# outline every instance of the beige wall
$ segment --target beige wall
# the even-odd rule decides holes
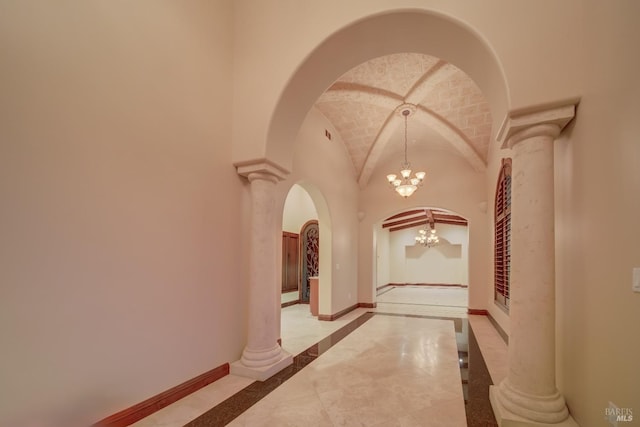
[[[82,426],[136,403],[239,356],[244,344],[246,290],[237,230],[242,227],[240,211],[241,183],[231,164],[231,2],[225,1],[155,2],[24,2],[3,2],[0,6],[0,111],[0,334],[2,345],[0,377],[0,424],[21,413],[43,417],[52,424],[73,425],[67,416],[79,417]]]
[[[286,197],[283,211],[282,228],[283,231],[299,234],[304,224],[310,220],[318,220],[318,215],[313,201],[308,193],[300,185],[294,184],[289,191]]]
[[[468,238],[467,227],[445,224],[437,224],[436,228],[441,244],[432,248],[416,245],[415,238],[422,227],[414,227],[389,233],[390,250],[389,257],[386,261],[389,265],[390,273],[390,283],[425,283],[468,284]]]
[[[637,223],[640,216],[640,87],[637,83],[640,72],[640,58],[637,46],[640,34],[637,18],[640,14],[640,3],[629,0],[604,2],[584,1],[582,71],[577,77],[583,83],[582,96],[575,121],[556,145],[556,200],[558,325],[559,383],[575,419],[583,426],[603,424],[604,410],[610,401],[619,407],[632,408],[634,420],[628,425],[638,425],[640,417],[640,372],[636,358],[640,351],[640,293],[631,292],[632,267],[640,267],[640,228]]]

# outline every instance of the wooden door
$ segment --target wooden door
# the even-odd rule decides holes
[[[282,292],[298,291],[299,263],[299,235],[294,233],[283,232],[282,243]]]

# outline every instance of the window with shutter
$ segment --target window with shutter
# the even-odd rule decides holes
[[[495,204],[495,233],[494,274],[495,279],[494,294],[494,298],[497,303],[508,309],[510,297],[510,245],[511,219],[511,159],[503,159],[496,189]]]

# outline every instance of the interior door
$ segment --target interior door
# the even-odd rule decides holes
[[[294,233],[283,232],[282,243],[282,292],[298,291],[299,263],[299,235]]]

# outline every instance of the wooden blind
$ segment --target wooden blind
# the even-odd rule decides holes
[[[511,159],[503,159],[496,190],[495,205],[495,237],[494,268],[495,286],[494,288],[495,300],[507,308],[509,307],[510,291],[510,252],[511,218]]]

